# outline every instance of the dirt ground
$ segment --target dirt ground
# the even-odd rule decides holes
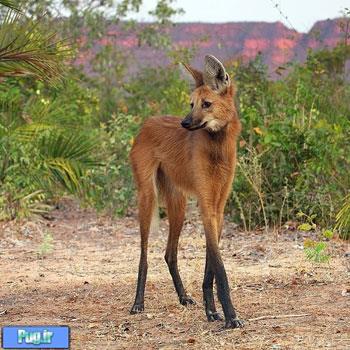
[[[131,316],[129,310],[133,302],[136,282],[139,251],[138,221],[133,217],[111,221],[67,204],[61,209],[53,212],[54,221],[16,223],[0,223],[0,325],[67,325],[71,327],[71,349],[246,349],[350,349],[350,297],[343,292],[349,287],[349,262],[345,254],[349,249],[346,243],[339,240],[331,240],[331,258],[328,264],[317,264],[307,261],[302,249],[304,239],[309,235],[295,231],[242,233],[231,224],[227,224],[221,244],[223,257],[231,286],[231,294],[239,315],[245,322],[244,329],[222,330],[223,322],[207,323],[203,307],[201,288],[205,255],[205,242],[201,225],[197,219],[187,220],[180,242],[179,259],[180,272],[189,293],[197,301],[197,305],[187,308],[179,304],[163,257],[167,236],[167,222],[163,220],[158,234],[150,236],[148,280],[146,286],[145,313]],[[45,234],[53,237],[52,243],[43,238]]]

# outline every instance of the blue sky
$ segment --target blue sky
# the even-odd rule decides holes
[[[175,21],[188,22],[221,22],[244,21],[264,21],[271,22],[280,21],[284,23],[289,27],[293,26],[297,30],[303,32],[308,31],[317,20],[339,17],[340,11],[346,7],[350,8],[350,0],[176,0],[175,5],[184,9],[186,13],[181,16],[176,18]],[[148,15],[148,11],[154,7],[157,1],[155,0],[144,0],[144,4],[139,14],[132,17],[140,20],[149,21],[153,19]],[[273,3],[277,3],[285,16],[288,16],[288,21],[278,12]]]

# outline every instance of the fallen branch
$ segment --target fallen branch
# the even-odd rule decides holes
[[[303,317],[310,316],[310,314],[288,314],[286,315],[268,315],[262,316],[255,318],[248,319],[248,321],[256,321],[268,319],[275,319],[292,318]]]

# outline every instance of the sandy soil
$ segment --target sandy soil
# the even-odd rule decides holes
[[[345,254],[348,249],[347,244],[339,240],[332,240],[330,253],[332,257],[329,263],[320,265],[306,261],[302,246],[307,235],[294,231],[264,233],[260,232],[247,233],[238,231],[232,224],[227,224],[221,246],[234,302],[240,316],[245,322],[244,329],[222,330],[223,322],[207,323],[203,307],[201,288],[205,254],[205,243],[200,222],[195,219],[187,221],[180,242],[179,258],[180,272],[189,293],[198,303],[188,309],[179,304],[163,257],[167,235],[167,223],[162,221],[160,232],[150,238],[149,272],[146,290],[145,313],[137,315],[128,315],[133,301],[137,274],[139,238],[137,221],[133,217],[112,221],[105,218],[98,218],[93,213],[68,206],[53,213],[54,221],[15,223],[0,223],[0,325],[22,324],[40,324],[69,325],[71,329],[71,349],[260,349],[350,349],[350,297],[343,293],[349,286],[349,262]],[[43,238],[46,233],[53,237],[52,250]],[[282,317],[252,320],[261,316]],[[292,314],[304,316],[296,317],[285,317]]]

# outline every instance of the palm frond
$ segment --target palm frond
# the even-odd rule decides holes
[[[70,52],[70,49],[63,40],[56,40],[56,34],[53,32],[47,32],[47,29],[41,27],[41,21],[35,21],[28,19],[22,14],[12,10],[9,10],[6,15],[1,24],[0,31],[0,77],[31,75],[44,81],[53,82],[61,77],[64,70],[64,60]]]
[[[16,11],[20,11],[19,7],[16,5],[14,1],[10,0],[0,0],[0,5],[4,6]]]
[[[73,159],[79,161],[83,164],[87,166],[93,166],[98,163],[92,158],[95,153],[99,141],[83,134],[76,134],[66,135],[59,132],[55,132],[48,136],[42,138],[40,145],[40,149],[41,155],[47,158],[62,158]]]
[[[43,132],[48,131],[55,131],[60,130],[59,126],[54,125],[46,123],[42,123],[38,122],[36,123],[32,123],[24,124],[19,126],[13,131],[12,136],[12,137],[20,142],[29,142],[34,140],[42,134]]]
[[[60,132],[56,131],[47,136],[45,136],[40,140],[39,149],[42,160],[43,168],[45,169],[46,177],[45,181],[51,184],[55,184],[72,193],[82,193],[84,177],[89,169],[101,164],[97,160],[93,158],[96,154],[98,144],[98,140],[84,135],[79,135],[73,134],[67,136]]]

